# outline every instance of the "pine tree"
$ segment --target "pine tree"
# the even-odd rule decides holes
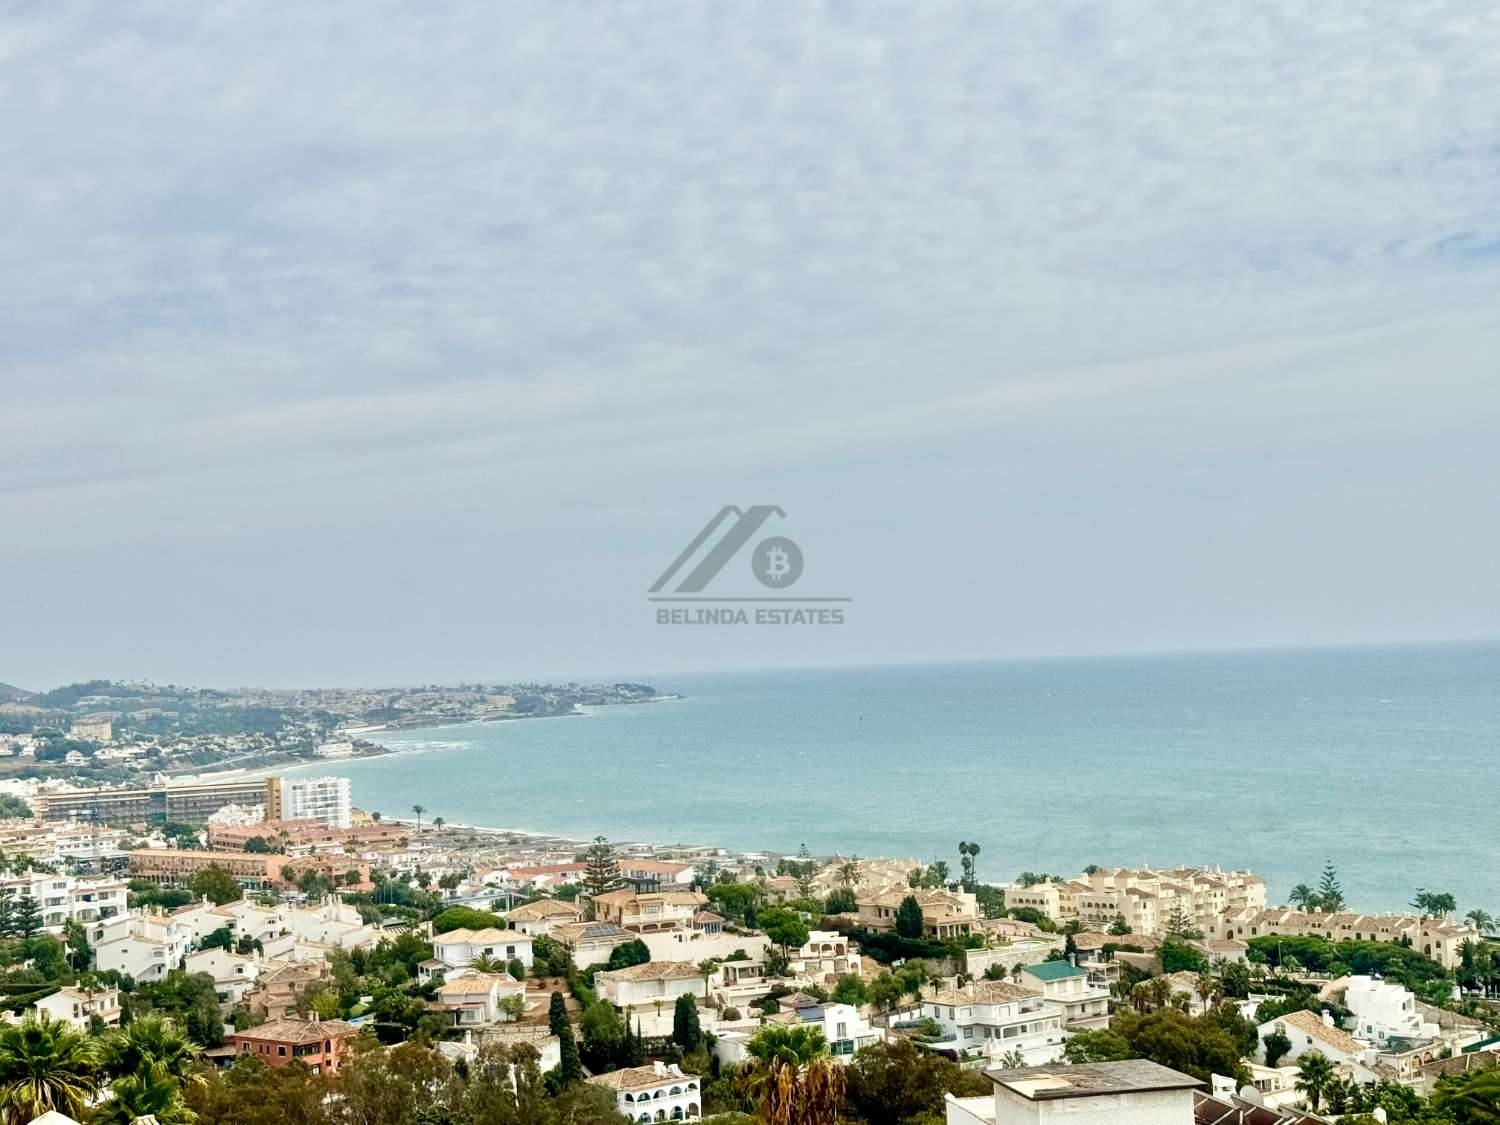
[[[1344,909],[1345,902],[1333,863],[1330,861],[1325,864],[1319,886],[1317,907],[1324,913],[1335,913]]]
[[[697,1050],[702,1041],[702,1031],[696,1003],[693,996],[689,994],[681,994],[676,1000],[673,1023],[673,1041],[687,1054]]]
[[[596,836],[583,855],[587,866],[583,879],[585,892],[592,899],[619,887],[621,882],[617,853],[604,836]]]
[[[25,938],[33,937],[41,928],[42,921],[39,907],[35,899],[29,895],[24,895],[16,899],[11,924],[15,935]]]

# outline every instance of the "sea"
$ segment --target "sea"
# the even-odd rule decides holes
[[[1500,914],[1500,642],[1433,645],[1253,651],[761,671],[648,679],[677,700],[593,708],[581,715],[386,732],[371,736],[400,754],[303,768],[350,777],[356,805],[408,818],[415,803],[449,822],[614,840],[716,845],[741,850],[944,859],[957,872],[959,841],[979,842],[978,877],[1003,883],[1024,870],[1073,875],[1089,864],[1249,868],[1265,876],[1272,903],[1334,864],[1350,907],[1367,911],[1404,909],[1419,888],[1454,893],[1462,913],[1477,906]]]

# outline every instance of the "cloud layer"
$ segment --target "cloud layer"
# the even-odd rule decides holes
[[[1473,526],[1495,468],[1494,296],[1500,268],[1500,11],[1472,2],[1205,5],[1162,4],[924,5],[317,5],[277,10],[231,2],[139,14],[79,4],[13,9],[0,21],[0,516],[11,533],[8,587],[25,592],[10,680],[99,672],[278,681],[740,663],[1469,634],[1500,629],[1500,604],[1480,581],[1497,539]],[[789,655],[768,637],[735,650],[650,629],[631,598],[709,513],[730,500],[799,506],[873,606],[860,626]],[[1392,580],[1323,586],[1379,548]],[[950,580],[935,594],[908,580],[935,549]],[[956,495],[1005,514],[1005,535],[949,504]],[[993,583],[998,569],[1034,587],[1019,605]],[[1412,534],[1464,545],[1461,560],[1417,545]],[[383,617],[391,645],[376,653],[361,639]],[[199,648],[208,621],[232,651]],[[1122,558],[1115,533],[1141,536]]]

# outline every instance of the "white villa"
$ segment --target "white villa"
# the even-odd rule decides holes
[[[107,1026],[117,1026],[122,1015],[118,988],[105,987],[92,991],[71,987],[64,987],[36,1003],[32,1007],[55,1020],[66,1021],[79,1030],[88,1031],[92,1017],[96,1016]]]
[[[574,903],[544,898],[518,906],[506,912],[505,920],[508,927],[531,937],[550,936],[555,927],[578,922],[582,919],[583,910]]]
[[[696,1120],[701,1117],[702,1098],[698,1077],[684,1074],[678,1066],[657,1061],[645,1066],[618,1070],[594,1077],[588,1080],[613,1091],[616,1095],[617,1109],[631,1121],[637,1123]]]
[[[490,927],[478,930],[456,929],[433,937],[435,970],[444,974],[453,970],[468,969],[475,959],[485,957],[501,961],[518,960],[529,970],[533,960],[533,946],[531,937],[515,930]]]
[[[622,1008],[635,1007],[639,1008],[659,1002],[672,1003],[683,993],[700,994],[704,988],[704,980],[695,962],[653,961],[617,970],[598,972],[595,977],[595,987],[600,998]]]
[[[440,1009],[451,1014],[454,1026],[463,1028],[478,1027],[497,1024],[514,1018],[503,1011],[501,1004],[506,998],[519,997],[524,1003],[526,988],[524,982],[518,981],[506,974],[494,974],[470,971],[449,978],[437,990],[437,1004]]]
[[[835,931],[811,931],[806,943],[791,956],[789,968],[793,975],[819,984],[846,974],[858,974],[860,970],[860,956],[846,936]]]
[[[1038,990],[1044,998],[1061,1009],[1065,1027],[1072,1030],[1095,1029],[1108,1027],[1110,990],[1106,987],[1091,982],[1088,971],[1067,961],[1046,961],[1022,966],[1020,984]]]
[[[1062,1008],[1045,1000],[1039,991],[1003,982],[981,981],[965,988],[944,990],[921,1002],[921,1014],[939,1023],[945,1039],[927,1045],[936,1051],[953,1052],[964,1065],[974,1066],[1024,1060],[1023,1066],[1054,1062],[1061,1057],[1064,1037]]]

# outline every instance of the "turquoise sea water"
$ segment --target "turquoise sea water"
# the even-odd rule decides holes
[[[1368,910],[1401,908],[1419,885],[1456,894],[1463,912],[1477,905],[1500,913],[1500,644],[1458,644],[780,671],[652,680],[688,698],[659,704],[602,708],[582,717],[477,724],[381,734],[376,739],[398,749],[429,751],[308,769],[350,776],[357,805],[401,816],[418,802],[449,821],[627,840],[710,843],[739,848],[945,858],[956,871],[959,840],[978,840],[980,878],[1006,880],[1025,869],[1074,874],[1087,864],[1222,864],[1261,871],[1275,901],[1334,861],[1352,906]]]

